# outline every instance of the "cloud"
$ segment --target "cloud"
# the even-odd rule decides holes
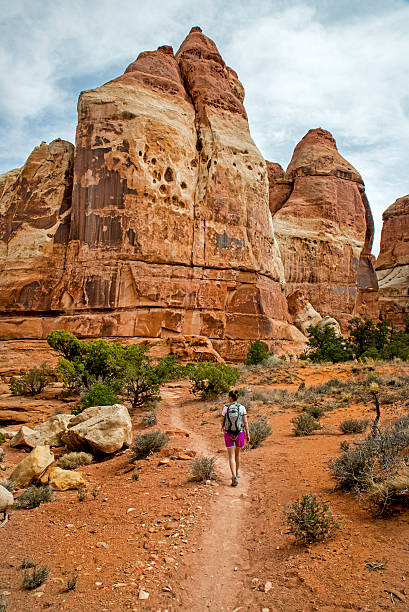
[[[120,74],[140,51],[168,43],[177,48],[192,25],[201,25],[206,33],[214,39],[227,63],[237,70],[246,90],[246,106],[254,139],[265,157],[286,166],[296,144],[310,128],[321,126],[332,132],[342,155],[354,164],[364,179],[376,222],[378,241],[381,225],[381,212],[396,198],[409,192],[408,154],[409,118],[409,4],[403,0],[362,0],[358,3],[354,0],[238,0],[233,3],[214,0],[202,3],[185,0],[137,0],[69,0],[44,0],[40,4],[27,0],[16,0],[3,8],[0,65],[2,76],[0,103],[0,172],[22,164],[33,147],[41,141],[60,137],[74,141],[76,119],[76,100],[81,89],[92,88]]]

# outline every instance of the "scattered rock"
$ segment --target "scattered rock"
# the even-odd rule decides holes
[[[100,452],[108,454],[116,452],[125,446],[129,446],[132,441],[132,424],[128,411],[125,406],[118,404],[111,406],[103,406],[91,407],[85,410],[71,419],[67,430],[62,436],[63,441],[71,450],[88,449],[90,446],[94,452]]]
[[[145,591],[142,589],[140,589],[138,596],[139,599],[142,600],[147,600],[149,597],[149,592]]]
[[[57,467],[52,467],[48,473],[48,482],[51,487],[58,490],[62,491],[72,489],[79,489],[85,486],[85,482],[82,473],[71,470],[65,470],[61,468]]]
[[[271,581],[267,581],[264,585],[263,589],[264,593],[268,593],[272,588],[273,585],[272,585]]]
[[[1,428],[0,429],[0,434],[3,435],[6,440],[8,439],[12,439],[17,433],[16,431],[11,431]]]
[[[20,429],[10,441],[10,446],[13,447],[24,446],[34,448],[36,445],[32,443],[34,439],[35,433],[34,429],[27,426],[23,425]]]
[[[10,478],[17,487],[27,487],[35,478],[39,478],[44,473],[48,466],[52,464],[54,460],[54,454],[50,452],[50,448],[47,444],[46,446],[38,446],[32,450],[30,454],[23,459],[16,467],[11,474]]]
[[[97,541],[96,548],[103,548],[108,549],[108,544],[102,541],[98,542]]]

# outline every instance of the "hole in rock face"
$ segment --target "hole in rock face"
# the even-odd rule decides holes
[[[151,162],[154,166],[156,163],[156,158],[152,158]]]
[[[201,151],[203,147],[203,145],[201,139],[197,139],[196,147],[197,151]]]
[[[187,185],[185,181],[182,181],[181,184],[180,183],[182,189],[186,189],[187,187]]]
[[[162,194],[166,194],[167,191],[167,187],[163,184],[161,184],[159,188],[159,190]]]
[[[170,167],[167,167],[165,172],[164,177],[167,182],[171,182],[174,180],[174,176],[173,171]]]

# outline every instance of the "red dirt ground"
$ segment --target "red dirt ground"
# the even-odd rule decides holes
[[[354,497],[334,491],[327,460],[338,455],[340,441],[358,437],[341,435],[336,426],[347,417],[374,416],[370,409],[360,406],[336,409],[322,418],[323,429],[313,436],[295,438],[290,422],[296,410],[272,413],[271,406],[258,404],[249,409],[249,420],[258,414],[266,414],[274,432],[261,448],[242,453],[243,468],[239,486],[231,489],[217,410],[191,397],[186,383],[173,383],[163,390],[163,399],[157,411],[159,428],[172,431],[169,444],[175,456],[185,449],[218,456],[219,481],[206,485],[190,482],[191,460],[171,460],[159,466],[160,454],[136,463],[139,480],[132,480],[133,466],[129,464],[130,451],[122,451],[112,458],[79,469],[87,480],[88,498],[80,503],[76,491],[56,493],[56,501],[31,510],[15,510],[0,534],[0,587],[10,612],[52,610],[97,612],[131,610],[162,611],[278,611],[409,610],[409,517],[408,512],[386,520],[372,518]],[[281,518],[284,505],[306,492],[323,495],[343,524],[333,539],[307,547],[295,546]],[[20,564],[24,557],[51,568],[51,575],[44,585],[33,592],[23,591]],[[309,387],[334,377],[351,378],[351,366],[309,367],[296,370]],[[30,424],[46,419],[57,406],[65,405],[48,394],[30,414]],[[6,476],[25,454],[4,444]],[[79,575],[76,590],[64,592],[68,578]],[[368,562],[386,563],[384,571],[369,571],[365,567]],[[278,387],[295,390],[300,382],[291,378]],[[388,407],[383,415],[384,422],[399,412],[396,407]],[[6,408],[9,395],[0,396],[0,411]],[[141,589],[150,594],[147,600],[138,599]],[[134,416],[135,429],[140,429],[140,416]]]

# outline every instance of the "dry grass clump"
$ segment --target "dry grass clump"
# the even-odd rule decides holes
[[[272,429],[267,420],[265,416],[261,416],[255,420],[250,422],[249,426],[250,442],[250,448],[258,448],[272,433]]]
[[[74,469],[80,466],[88,465],[92,463],[93,459],[93,455],[89,453],[83,452],[71,452],[63,455],[59,460],[59,465],[64,469]]]
[[[398,507],[404,508],[409,506],[409,466],[405,465],[400,472],[395,475],[380,482],[376,482],[372,483],[368,491],[367,504],[371,512],[377,517],[385,518],[394,513]]]
[[[157,419],[155,410],[150,410],[143,416],[141,420],[142,424],[148,427],[153,426],[157,424]]]
[[[291,420],[293,426],[294,432],[296,436],[305,436],[312,435],[313,431],[321,429],[321,426],[317,419],[316,419],[310,414],[303,412]]]
[[[206,480],[216,479],[215,466],[217,461],[217,457],[202,456],[197,458],[196,458],[192,465],[192,480],[203,482],[208,481]]]
[[[39,506],[43,503],[50,502],[54,500],[54,495],[50,485],[36,487],[38,486],[31,486],[21,493],[19,497],[15,500],[14,506],[19,509],[31,509]]]
[[[340,423],[339,427],[343,434],[348,434],[363,433],[367,428],[369,424],[369,419],[346,419]]]
[[[143,434],[137,435],[134,441],[132,449],[133,453],[131,460],[131,462],[136,460],[143,459],[156,452],[158,452],[169,442],[169,436],[160,430],[156,430]]]
[[[339,526],[329,508],[328,503],[320,499],[316,496],[307,494],[300,497],[292,504],[288,505],[284,510],[283,519],[288,525],[290,534],[294,535],[296,542],[304,545],[308,545],[314,542],[325,540],[332,536]]]

